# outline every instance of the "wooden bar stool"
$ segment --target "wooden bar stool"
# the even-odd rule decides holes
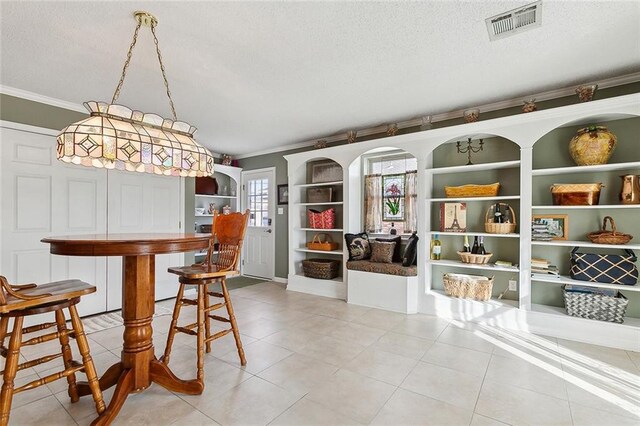
[[[204,384],[204,355],[205,347],[208,354],[211,350],[211,342],[233,332],[241,364],[246,366],[246,361],[235,316],[226,283],[226,278],[238,274],[238,265],[249,214],[249,209],[244,214],[239,212],[223,215],[214,212],[212,231],[212,236],[205,260],[201,263],[190,266],[168,268],[168,271],[179,276],[180,287],[177,296],[164,354],[161,361],[168,365],[175,333],[180,332],[197,337],[197,380]],[[197,322],[183,326],[177,326],[180,311],[183,306],[197,306]],[[211,319],[230,324],[230,328],[211,335],[210,323]],[[197,300],[192,300],[183,297],[186,285],[197,285]],[[228,318],[210,313],[223,307],[227,310]],[[210,291],[209,285],[217,282],[221,284],[221,292]],[[224,299],[221,303],[210,304],[209,296]],[[217,251],[214,250],[216,239],[218,244]]]
[[[69,280],[50,283],[38,286],[34,284],[20,285],[10,285],[4,276],[0,276],[0,353],[6,360],[0,397],[0,426],[8,425],[13,394],[38,387],[66,376],[68,384],[68,393],[72,402],[77,402],[79,398],[75,375],[79,371],[85,374],[99,415],[104,411],[105,407],[96,372],[90,353],[88,342],[75,306],[80,300],[81,296],[95,292],[97,288],[79,280]],[[65,369],[14,389],[14,381],[17,371],[48,362],[62,357]],[[61,352],[19,364],[20,347],[44,343],[58,338],[61,346]],[[23,328],[24,316],[55,312],[55,321]],[[73,360],[72,353],[69,343],[69,337],[75,338],[82,357],[82,363]],[[23,335],[47,329],[56,326],[58,331],[38,336],[22,341]],[[72,330],[66,329],[65,308],[69,310],[72,326]],[[12,332],[7,334],[10,317],[14,319]],[[4,340],[10,336],[8,349],[4,345]]]

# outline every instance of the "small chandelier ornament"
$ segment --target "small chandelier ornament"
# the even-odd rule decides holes
[[[461,142],[459,141],[456,142],[457,153],[468,154],[468,163],[465,165],[473,165],[471,158],[472,153],[477,153],[483,150],[483,146],[484,144],[483,139],[479,139],[479,146],[475,147],[472,144],[472,139],[468,137],[467,145],[466,149],[461,147]]]
[[[155,31],[158,21],[154,16],[146,12],[136,11],[134,15],[137,23],[120,79],[110,103],[92,101],[83,103],[90,113],[90,117],[69,125],[61,131],[57,138],[57,158],[65,162],[87,166],[167,175],[191,177],[210,176],[213,172],[214,162],[211,153],[192,138],[197,129],[186,122],[178,121],[159,47]],[[172,113],[173,119],[167,119],[156,115],[133,110],[116,103],[120,93],[137,39],[139,31],[142,25],[150,27],[154,41],[157,55]]]

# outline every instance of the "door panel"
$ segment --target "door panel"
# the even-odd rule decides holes
[[[275,173],[273,169],[243,172],[243,196],[244,206],[250,210],[250,215],[245,239],[242,274],[272,279],[274,277],[275,225]]]

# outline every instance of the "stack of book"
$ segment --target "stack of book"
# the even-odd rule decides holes
[[[618,293],[618,289],[611,289],[595,287],[566,284],[565,287],[565,291],[572,292],[587,293],[594,294],[598,294],[613,297],[617,297]]]
[[[531,258],[531,274],[533,278],[542,278],[546,279],[550,278],[554,278],[561,279],[557,266],[549,264],[549,263],[546,259],[536,258]]]
[[[532,241],[551,241],[553,238],[553,236],[549,230],[548,226],[546,223],[538,221],[532,221]]]

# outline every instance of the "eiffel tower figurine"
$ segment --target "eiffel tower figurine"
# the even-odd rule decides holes
[[[451,226],[450,229],[451,232],[459,232],[462,230],[459,224],[457,217],[457,205],[455,205],[454,208],[454,218]]]

